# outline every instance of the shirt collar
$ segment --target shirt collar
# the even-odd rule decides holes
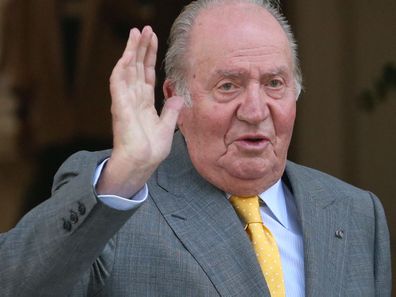
[[[259,195],[260,200],[265,204],[273,215],[276,220],[287,229],[291,227],[287,210],[286,199],[286,194],[284,190],[282,181],[280,179],[273,185],[265,191]],[[226,195],[228,199],[232,196],[228,192]]]
[[[289,229],[289,219],[287,211],[286,200],[285,194],[282,182],[280,179],[275,184],[259,195],[260,199],[267,205],[269,209],[272,213],[277,221],[281,224],[287,229]]]

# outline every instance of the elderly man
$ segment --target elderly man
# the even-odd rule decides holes
[[[287,162],[287,152],[292,133],[301,81],[294,40],[286,21],[270,3],[257,0],[200,0],[190,4],[175,21],[166,58],[165,105],[160,118],[153,107],[157,39],[151,28],[132,29],[125,51],[115,67],[110,80],[114,137],[113,151],[75,154],[63,165],[56,175],[53,188],[53,197],[32,211],[10,232],[1,236],[1,296],[8,296],[280,296],[390,296],[390,263],[388,231],[381,203],[373,194],[357,189],[323,173]]]

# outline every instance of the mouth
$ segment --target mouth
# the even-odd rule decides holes
[[[245,138],[241,140],[254,143],[258,143],[264,140],[266,138],[262,138],[258,137],[259,138]]]
[[[267,147],[267,145],[271,143],[271,142],[269,138],[263,135],[259,134],[256,134],[252,135],[244,135],[238,138],[237,138],[235,142],[237,146],[244,150],[249,151],[261,151]]]

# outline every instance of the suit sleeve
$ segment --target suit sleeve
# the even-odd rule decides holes
[[[72,156],[61,167],[55,176],[52,192],[52,197],[25,215],[15,228],[6,233],[0,235],[0,296],[67,296],[76,285],[80,283],[83,275],[99,265],[98,272],[104,262],[100,255],[108,248],[106,245],[114,235],[125,223],[135,210],[121,211],[113,209],[99,202],[92,185],[92,180],[96,166],[107,156],[96,153],[81,152]],[[107,274],[112,267],[106,267]],[[81,289],[81,296],[85,295]]]
[[[390,297],[391,295],[392,278],[391,277],[391,263],[390,246],[389,231],[388,229],[385,215],[384,210],[378,198],[374,195],[370,193],[373,203],[375,215],[375,232],[374,261],[374,265],[375,287],[376,297]]]

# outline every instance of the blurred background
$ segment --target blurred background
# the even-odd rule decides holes
[[[121,54],[131,27],[151,24],[159,38],[157,108],[161,109],[163,72],[162,60],[166,49],[166,41],[171,23],[187,1],[173,0],[0,0],[0,232],[5,232],[14,226],[24,213],[50,196],[52,177],[59,166],[70,154],[79,150],[94,150],[111,147],[111,124],[108,80],[113,66]],[[384,205],[390,227],[393,255],[396,250],[396,176],[395,172],[396,162],[396,0],[365,1],[349,0],[319,1],[315,0],[293,1],[281,1],[282,9],[292,24],[299,46],[299,53],[303,71],[305,89],[298,103],[298,114],[290,156],[293,161],[322,170],[377,194]]]

